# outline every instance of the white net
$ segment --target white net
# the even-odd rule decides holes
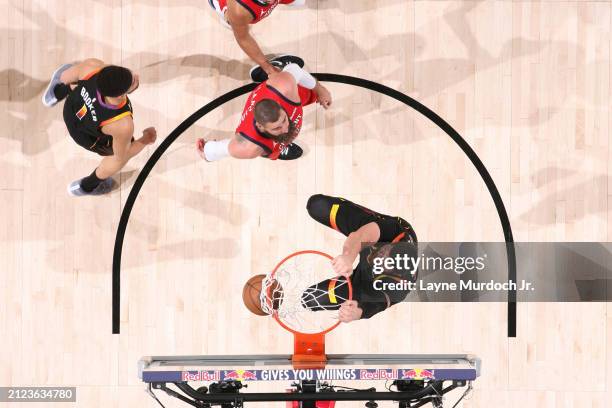
[[[273,316],[286,328],[295,332],[311,334],[325,332],[335,327],[338,323],[338,309],[340,305],[351,297],[351,286],[348,280],[335,274],[331,266],[331,257],[323,253],[315,251],[302,251],[285,258],[272,273],[268,274],[262,283],[262,290],[260,296],[261,305],[264,312]]]

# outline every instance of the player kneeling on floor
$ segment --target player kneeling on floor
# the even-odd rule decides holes
[[[201,157],[207,161],[216,161],[229,156],[241,159],[252,159],[260,156],[273,160],[293,160],[299,158],[303,152],[301,148],[293,142],[301,131],[303,116],[303,107],[316,102],[328,110],[332,102],[330,92],[312,76],[297,64],[291,63],[284,67],[282,72],[274,74],[253,90],[247,100],[241,117],[241,121],[236,130],[234,138],[217,141],[206,141],[200,138],[197,142],[197,149]]]
[[[112,187],[112,176],[121,170],[130,159],[142,151],[145,146],[154,143],[156,139],[156,130],[152,127],[145,129],[141,138],[134,140],[133,135],[134,129],[132,106],[127,95],[139,87],[139,77],[126,68],[112,65],[105,65],[102,61],[95,59],[88,59],[80,63],[63,65],[55,71],[42,99],[43,105],[50,107],[65,99],[63,111],[64,121],[70,135],[77,144],[86,149],[104,157],[98,167],[88,176],[73,182],[68,186],[68,193],[75,196],[108,194]]]

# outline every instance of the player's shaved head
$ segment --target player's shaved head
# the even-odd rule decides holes
[[[255,120],[260,124],[264,125],[269,123],[278,121],[281,113],[282,107],[278,103],[271,99],[263,99],[255,104],[254,113]]]

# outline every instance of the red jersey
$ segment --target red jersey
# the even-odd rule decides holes
[[[262,83],[253,90],[248,98],[241,116],[241,121],[236,129],[236,133],[248,140],[258,145],[264,149],[264,157],[274,160],[277,159],[282,149],[286,146],[273,140],[265,133],[260,131],[257,127],[253,111],[256,103],[264,99],[270,99],[275,101],[284,109],[295,128],[296,135],[300,132],[303,118],[303,106],[307,106],[317,100],[315,92],[298,85],[298,90],[301,101],[292,101],[285,96],[274,87],[267,85],[267,81]]]
[[[278,4],[291,4],[295,0],[234,0],[239,4],[245,8],[253,17],[253,19],[250,24],[254,24],[260,21],[268,16],[275,9]],[[218,0],[219,5],[222,12],[227,6],[227,0]]]

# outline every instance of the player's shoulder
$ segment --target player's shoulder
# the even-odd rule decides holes
[[[295,91],[297,84],[293,76],[286,72],[279,72],[268,79],[266,83],[276,89],[283,94],[287,94],[292,93]]]

